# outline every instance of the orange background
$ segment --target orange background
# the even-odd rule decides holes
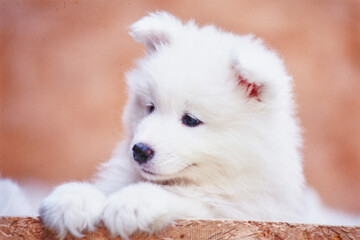
[[[227,30],[239,33],[253,33],[262,38],[279,52],[295,80],[295,93],[305,138],[304,155],[305,172],[309,183],[317,189],[328,205],[360,213],[360,7],[360,2],[334,0],[306,1],[282,0],[275,1],[259,0],[241,1],[237,0],[219,1],[212,0],[92,1],[40,1],[0,0],[0,7],[0,163],[0,170],[3,176],[22,180],[35,179],[52,184],[67,180],[88,179],[96,170],[96,166],[110,156],[112,148],[122,135],[121,113],[126,96],[123,75],[133,64],[135,58],[143,54],[144,47],[135,43],[127,33],[129,25],[150,11],[167,10],[185,20],[193,18],[200,24],[213,23]]]

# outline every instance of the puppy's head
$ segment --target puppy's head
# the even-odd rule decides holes
[[[292,104],[290,79],[277,55],[265,47],[260,40],[254,39],[251,35],[237,36],[219,30],[212,26],[199,27],[192,21],[184,23],[167,13],[161,12],[147,15],[131,26],[131,34],[135,40],[146,45],[147,55],[137,62],[137,67],[127,74],[127,81],[129,88],[129,98],[124,115],[124,123],[130,139],[129,154],[143,177],[152,180],[186,179],[195,182],[206,181],[224,176],[228,178],[239,174],[239,171],[247,171],[267,161],[268,148],[276,146],[269,137],[279,125],[274,123],[279,114],[291,112]]]

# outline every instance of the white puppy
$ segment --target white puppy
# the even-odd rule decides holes
[[[68,231],[79,238],[83,230],[93,230],[101,219],[112,233],[126,237],[138,230],[152,233],[178,218],[225,218],[245,220],[282,221],[298,221],[302,215],[304,178],[299,150],[301,139],[297,122],[294,116],[294,104],[292,94],[292,81],[279,57],[259,40],[250,35],[240,36],[224,32],[212,26],[199,27],[191,21],[184,24],[170,14],[159,12],[142,18],[131,26],[131,34],[135,40],[146,45],[147,54],[127,76],[129,99],[124,112],[124,121],[127,137],[116,149],[112,158],[103,167],[95,183],[70,183],[59,186],[42,203],[40,213],[46,225],[56,230],[62,238]]]

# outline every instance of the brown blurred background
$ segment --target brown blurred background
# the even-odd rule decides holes
[[[253,33],[262,38],[279,52],[295,80],[295,91],[305,138],[304,155],[305,172],[309,183],[316,188],[328,205],[354,212],[360,213],[360,10],[360,2],[335,0],[304,1],[282,0],[278,1],[256,0],[243,1],[235,0],[221,1],[209,0],[95,1],[75,0],[53,1],[40,1],[0,0],[0,170],[3,176],[23,181],[34,179],[50,184],[56,184],[66,180],[86,179],[93,175],[99,163],[108,159],[115,144],[122,136],[121,113],[126,96],[123,75],[133,64],[135,58],[143,54],[144,47],[135,43],[127,33],[129,25],[150,11],[166,10],[186,20],[194,17],[199,24],[213,23],[227,30],[239,33]]]

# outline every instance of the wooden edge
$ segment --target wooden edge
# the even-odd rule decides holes
[[[175,224],[152,236],[142,233],[137,233],[131,236],[131,240],[139,240],[144,239],[148,240],[199,239],[217,240],[220,239],[228,240],[235,239],[328,239],[360,239],[360,227],[329,226],[325,226],[301,224],[293,224],[277,222],[263,222],[243,221],[221,220],[178,220]],[[39,217],[34,218],[30,217],[0,217],[0,240],[16,240],[21,239],[34,240],[45,240],[56,239],[56,234],[43,226]],[[85,233],[83,240],[88,240],[121,239],[120,237],[112,238],[101,223],[95,232]],[[69,240],[73,240],[77,239],[69,235],[64,239]]]

